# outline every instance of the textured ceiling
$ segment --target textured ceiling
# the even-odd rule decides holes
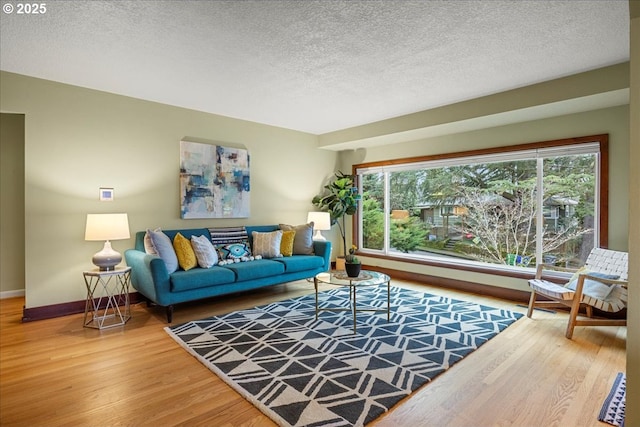
[[[581,1],[452,1],[344,1],[49,1],[44,15],[0,14],[0,66],[2,70],[267,124],[319,134],[394,117],[627,61],[629,57],[629,5],[627,0]]]

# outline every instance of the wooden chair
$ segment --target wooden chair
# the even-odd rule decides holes
[[[599,325],[620,326],[626,325],[626,319],[597,319],[592,317],[594,308],[607,312],[614,313],[626,308],[628,299],[628,253],[599,248],[594,248],[589,255],[584,267],[577,269],[564,268],[546,264],[538,264],[535,278],[528,281],[532,290],[527,315],[531,319],[534,307],[570,307],[570,316],[565,336],[571,340],[575,326]],[[569,288],[569,283],[565,286],[543,279],[543,273],[549,270],[574,272],[575,290]],[[581,306],[585,306],[588,319],[578,319],[578,314]],[[538,299],[539,295],[545,298]]]

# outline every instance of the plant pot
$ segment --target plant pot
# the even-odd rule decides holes
[[[345,269],[348,277],[358,277],[360,273],[361,269],[361,265],[360,263],[356,264],[350,263],[346,263],[345,265]]]

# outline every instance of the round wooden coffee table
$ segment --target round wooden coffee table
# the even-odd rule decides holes
[[[354,335],[357,329],[356,320],[357,312],[387,312],[387,321],[390,321],[390,276],[376,271],[362,270],[358,277],[349,277],[344,270],[332,270],[332,271],[320,273],[314,277],[315,299],[315,312],[317,321],[320,311],[347,311],[352,312]],[[318,285],[321,283],[337,286],[349,287],[350,297],[350,308],[323,308],[319,307],[318,294]],[[362,287],[383,285],[385,283],[387,287],[387,305],[386,310],[368,307],[362,308],[357,307],[357,289]]]

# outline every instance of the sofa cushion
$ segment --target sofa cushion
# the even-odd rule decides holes
[[[252,255],[255,256],[259,255],[265,258],[274,258],[283,256],[280,249],[282,238],[283,230],[276,230],[276,231],[265,233],[254,231],[252,233]]]
[[[283,274],[285,271],[284,265],[274,260],[281,258],[277,258],[273,260],[262,259],[249,262],[242,262],[224,265],[224,268],[228,269],[234,272],[236,276],[236,281],[238,282],[256,279]]]
[[[178,261],[179,266],[186,271],[192,269],[198,265],[196,255],[191,244],[190,240],[184,237],[181,233],[177,233],[173,241],[173,245]]]
[[[168,273],[170,274],[174,272],[178,269],[178,261],[171,239],[164,232],[160,231],[147,230],[157,254],[164,262]]]
[[[192,246],[197,258],[198,264],[201,268],[209,268],[217,264],[218,260],[218,255],[209,238],[203,235],[201,236],[191,236],[191,242]]]
[[[148,231],[146,232],[145,233],[144,240],[144,244],[145,252],[148,254],[154,255],[158,255],[158,254],[155,248],[151,239],[151,237]],[[152,231],[158,232],[162,231],[161,228],[157,228]]]
[[[293,230],[296,232],[294,239],[293,254],[300,255],[313,255],[313,222],[295,226],[284,224],[280,224],[280,228],[284,231]]]
[[[232,283],[236,280],[234,272],[226,268],[215,266],[208,269],[199,268],[195,268],[188,271],[178,271],[170,275],[171,289],[173,292],[177,292]]]
[[[288,257],[293,255],[293,247],[295,235],[295,230],[289,230],[287,231],[283,231],[282,237],[281,246],[280,250],[283,256]]]
[[[318,268],[322,268],[324,265],[324,260],[321,256],[305,255],[293,255],[295,256],[273,259],[276,261],[284,264],[286,273],[298,272]]]
[[[237,227],[216,227],[208,229],[210,234],[212,243],[218,252],[219,261],[226,260],[233,260],[251,256],[251,253],[248,234],[244,226]]]

